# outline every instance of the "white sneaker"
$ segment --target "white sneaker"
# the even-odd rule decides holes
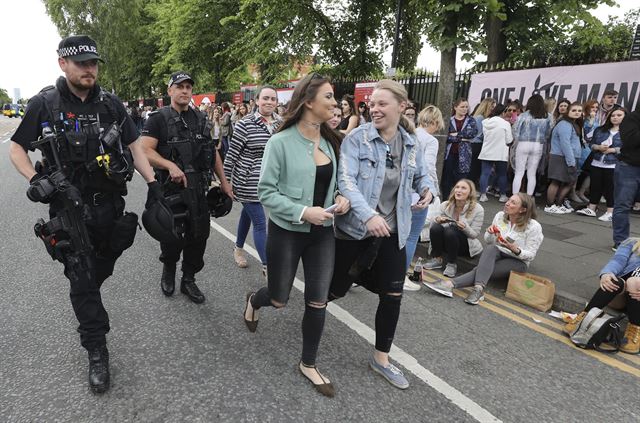
[[[608,212],[605,212],[604,214],[599,217],[598,216],[598,220],[606,222],[611,222],[612,220],[612,213]]]
[[[479,201],[482,202],[487,202],[488,200],[488,198],[486,194],[484,193],[480,195]]]
[[[544,212],[552,214],[564,214],[563,212],[559,211],[557,206],[554,204],[550,206],[545,206],[544,211]]]
[[[421,285],[412,281],[407,278],[409,277],[405,277],[404,285],[403,286],[403,290],[408,291],[417,291],[421,289]]]
[[[501,194],[498,200],[501,203],[506,203],[508,201],[508,197],[504,194]]]
[[[587,207],[577,211],[576,213],[582,215],[592,217],[596,217],[596,212],[591,209]]]
[[[568,208],[565,206],[557,206],[557,211],[558,209],[559,214],[569,214],[573,212],[575,210],[572,208]]]

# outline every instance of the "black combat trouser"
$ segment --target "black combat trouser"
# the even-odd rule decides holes
[[[207,240],[210,234],[210,218],[209,214],[202,214],[197,221],[197,229],[195,232],[190,230],[190,225],[187,225],[184,240],[179,243],[160,243],[161,247],[161,254],[159,258],[162,263],[169,264],[176,264],[180,259],[180,255],[182,252],[182,274],[192,277],[204,267],[204,256]]]
[[[81,344],[85,349],[90,350],[106,344],[106,335],[110,329],[108,315],[101,298],[100,289],[104,281],[112,274],[116,260],[123,252],[110,249],[110,237],[118,235],[113,233],[114,223],[123,213],[125,202],[121,196],[114,194],[104,196],[98,195],[95,199],[91,196],[85,200],[90,209],[90,219],[86,221],[87,229],[93,249],[85,258],[89,266],[88,271],[79,271],[71,265],[69,261],[65,260],[65,276],[70,280],[70,299],[79,325],[77,330],[80,334]],[[55,216],[56,206],[52,205],[50,212],[51,217]]]

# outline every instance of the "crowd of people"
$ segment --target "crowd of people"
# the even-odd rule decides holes
[[[89,384],[94,393],[104,393],[110,386],[109,357],[105,338],[111,326],[99,292],[121,254],[134,243],[138,216],[125,210],[126,183],[132,179],[134,165],[149,186],[142,220],[149,235],[159,241],[163,268],[159,286],[164,296],[174,295],[177,264],[182,256],[181,293],[199,305],[206,300],[195,279],[204,266],[211,218],[228,214],[232,198],[242,205],[232,257],[239,268],[249,267],[243,247],[251,225],[266,284],[237,303],[248,331],[257,332],[260,310],[286,307],[299,263],[303,262],[305,281],[300,372],[320,394],[333,398],[336,390],[330,379],[315,366],[329,301],[340,301],[356,283],[378,297],[375,314],[375,343],[368,365],[397,389],[408,389],[408,379],[389,359],[405,291],[416,291],[423,286],[406,278],[430,206],[436,197],[443,199],[429,225],[431,256],[424,265],[428,269],[443,269],[443,278],[423,285],[437,293],[452,298],[453,288],[472,287],[464,302],[479,304],[490,281],[529,268],[543,240],[543,227],[536,219],[535,195],[546,193],[545,213],[562,214],[573,212],[572,202],[585,205],[580,214],[593,217],[603,195],[607,208],[600,220],[613,220],[615,255],[601,272],[600,287],[583,313],[565,327],[571,333],[589,310],[622,298],[630,321],[620,350],[636,354],[640,351],[640,240],[629,238],[629,213],[640,189],[640,109],[630,114],[616,103],[617,93],[608,89],[600,101],[591,100],[584,104],[532,95],[524,108],[517,100],[501,104],[485,98],[471,114],[467,99],[455,100],[448,122],[436,106],[411,103],[403,84],[389,79],[377,82],[368,103],[357,103],[350,94],[336,101],[331,80],[312,72],[298,83],[288,104],[279,104],[276,88],[262,85],[248,104],[207,104],[200,110],[191,106],[194,78],[184,71],[173,72],[167,83],[171,104],[158,110],[125,109],[117,97],[107,94],[95,83],[100,59],[95,42],[87,36],[69,36],[59,43],[59,64],[66,76],[31,101],[9,149],[12,163],[29,182],[27,197],[34,202],[48,204],[51,220],[35,226],[52,258],[64,264],[82,343],[89,353]],[[484,207],[490,194],[505,204],[484,231]],[[439,143],[433,135],[448,128],[441,183],[436,172]],[[460,256],[479,257],[476,268],[458,276],[457,260]],[[34,167],[27,153],[40,147],[47,160]],[[221,187],[210,187],[214,173]]]

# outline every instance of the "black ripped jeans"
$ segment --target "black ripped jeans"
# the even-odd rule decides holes
[[[398,235],[394,233],[390,237],[376,238],[371,237],[361,240],[352,240],[336,239],[334,275],[329,292],[330,300],[343,297],[347,292],[353,283],[357,283],[379,296],[379,302],[375,319],[376,340],[375,345],[376,350],[387,353],[390,351],[399,317],[405,275],[406,255],[405,248],[398,248]],[[378,250],[370,270],[365,270],[358,277],[348,274],[354,262],[364,254],[370,254],[372,245],[376,240],[380,243]]]
[[[333,271],[335,242],[332,227],[312,226],[311,232],[294,232],[282,228],[270,220],[268,227],[266,249],[267,260],[268,286],[262,288],[254,294],[251,304],[254,309],[274,305],[272,301],[284,305],[288,301],[300,260],[303,264],[305,283],[305,310],[302,322],[303,346],[301,359],[303,363],[309,366],[315,365],[317,353],[324,326],[329,285]]]

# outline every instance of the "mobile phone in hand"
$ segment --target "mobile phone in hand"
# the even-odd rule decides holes
[[[324,210],[325,212],[330,213],[334,213],[336,208],[339,206],[336,204],[334,204]]]
[[[505,239],[508,243],[513,243],[514,241],[514,239],[509,236],[506,236]]]

